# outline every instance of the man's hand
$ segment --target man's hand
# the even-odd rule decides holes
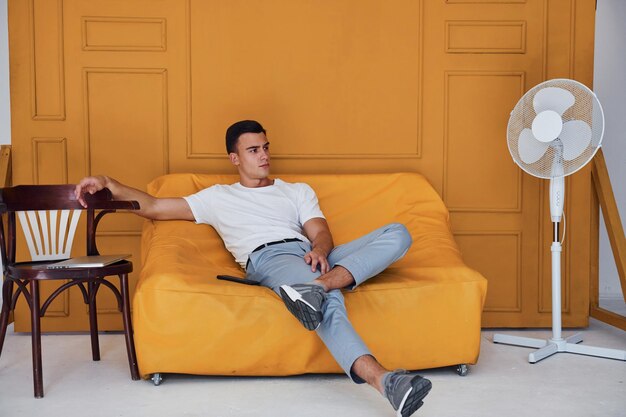
[[[74,191],[76,198],[83,207],[87,208],[87,204],[85,200],[84,201],[84,196],[86,193],[93,194],[101,190],[106,187],[107,179],[105,176],[95,176],[91,177],[86,177],[81,180],[76,186]]]
[[[324,251],[318,248],[314,248],[303,257],[306,263],[311,265],[311,271],[315,272],[319,264],[321,273],[323,274],[327,273],[330,269],[329,262],[328,264],[327,256]]]
[[[306,263],[311,265],[312,272],[316,272],[318,265],[322,274],[329,272],[330,268],[327,257],[332,250],[334,246],[331,234],[327,223],[324,218],[312,218],[306,222],[303,226],[304,231],[306,235],[312,243],[312,250],[303,257]]]

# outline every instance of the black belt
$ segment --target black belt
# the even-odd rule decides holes
[[[299,241],[297,242],[302,242],[302,240],[297,238],[290,238],[288,239],[284,239],[263,244],[254,249],[251,253],[253,253],[272,245],[280,244],[285,243],[294,242]]]
[[[283,243],[296,242],[296,241],[301,242],[302,242],[302,240],[297,238],[290,238],[288,239],[284,239],[263,244],[254,249],[251,253],[251,254],[267,247],[270,246]],[[249,257],[246,263],[246,270],[250,261]]]

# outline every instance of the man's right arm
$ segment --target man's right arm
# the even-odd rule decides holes
[[[84,195],[88,193],[92,194],[104,188],[109,188],[115,200],[133,200],[139,202],[140,210],[134,211],[134,213],[149,219],[160,220],[195,220],[192,212],[186,201],[182,198],[160,198],[154,197],[144,192],[122,184],[111,178],[104,176],[84,177],[76,186],[75,191],[76,198],[85,209],[88,206],[84,199]]]

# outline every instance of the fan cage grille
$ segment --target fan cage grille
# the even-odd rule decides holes
[[[537,177],[546,179],[569,175],[579,170],[591,160],[600,146],[604,128],[604,118],[601,105],[594,93],[586,86],[574,80],[562,79],[557,79],[544,82],[532,88],[521,98],[511,113],[507,129],[507,139],[510,152],[515,162],[526,172]],[[558,139],[551,143],[546,152],[539,160],[533,163],[525,163],[519,155],[518,146],[519,137],[523,129],[532,127],[532,123],[536,115],[533,105],[533,100],[538,91],[548,87],[557,87],[568,91],[574,95],[575,103],[562,114],[563,123],[573,120],[581,120],[585,122],[591,127],[592,135],[591,142],[577,158],[568,161],[562,158],[558,150]],[[555,168],[555,162],[560,163],[562,169]]]

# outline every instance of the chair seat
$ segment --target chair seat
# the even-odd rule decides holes
[[[39,280],[74,279],[83,279],[87,280],[101,277],[131,273],[133,269],[132,262],[123,260],[103,267],[49,269],[48,266],[58,261],[38,261],[22,262],[8,265],[7,268],[8,275],[15,279]]]

